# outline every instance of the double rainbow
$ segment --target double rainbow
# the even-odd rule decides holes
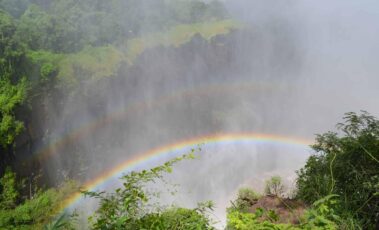
[[[81,189],[92,191],[97,189],[111,179],[119,177],[124,173],[126,173],[138,167],[142,167],[146,164],[152,163],[157,161],[160,159],[168,157],[175,157],[190,149],[195,148],[200,144],[206,145],[213,144],[236,144],[241,143],[264,144],[278,144],[299,147],[307,150],[312,141],[304,139],[287,137],[278,135],[245,133],[224,134],[217,134],[199,137],[185,140],[153,149],[144,153],[138,154],[134,157],[126,161],[119,164],[112,169],[104,172],[95,178],[86,182]],[[70,196],[62,206],[62,210],[69,208],[81,200],[83,196],[81,193],[75,193]]]

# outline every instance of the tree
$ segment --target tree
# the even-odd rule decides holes
[[[0,180],[0,206],[4,209],[10,209],[16,207],[17,201],[18,197],[19,199],[19,194],[17,186],[16,178],[16,174],[9,169],[11,168],[7,168],[4,175]]]
[[[238,191],[237,198],[235,201],[231,202],[232,204],[232,206],[226,211],[231,212],[235,210],[236,210],[240,212],[248,212],[251,207],[256,203],[261,196],[251,189],[249,188],[240,188]]]
[[[0,159],[0,176],[3,173],[12,156],[12,152],[15,139],[22,131],[24,127],[22,122],[16,118],[16,111],[24,102],[26,98],[27,86],[26,80],[23,76],[23,71],[24,50],[22,45],[13,38],[16,30],[16,26],[12,16],[0,9],[0,150],[1,154]]]
[[[15,118],[15,110],[17,106],[21,105],[24,101],[26,97],[26,80],[24,79],[16,85],[11,84],[10,80],[5,77],[0,76],[0,123],[0,146],[6,148],[13,145],[15,139],[17,135],[21,133],[24,127],[22,122]]]
[[[13,19],[11,15],[4,11],[0,10],[0,76],[2,80],[5,77],[11,78],[18,74],[18,66],[23,59],[24,54],[24,50],[21,44],[15,39],[14,40],[14,35],[16,31],[16,26]],[[17,80],[16,78],[12,80]]]
[[[273,176],[268,180],[266,181],[265,190],[265,194],[268,195],[272,195],[280,197],[283,195],[284,191],[284,184],[283,186],[281,177],[277,176]]]
[[[297,172],[298,176],[297,184],[298,190],[298,197],[309,203],[311,203],[321,198],[330,194],[335,194],[339,195],[340,199],[339,211],[342,216],[349,216],[360,222],[361,226],[368,229],[373,228],[379,217],[379,121],[374,117],[363,111],[361,114],[352,113],[347,113],[344,118],[344,122],[337,125],[340,133],[330,132],[317,136],[316,142],[312,147],[317,153],[309,158],[305,166]]]
[[[0,9],[2,9],[7,12],[9,12],[12,16],[17,18],[21,16],[27,7],[28,3],[28,0],[1,0],[0,3]]]
[[[36,192],[32,197],[28,197],[22,196],[23,179],[17,178],[15,173],[9,168],[7,168],[5,174],[0,180],[0,229],[42,229],[44,225],[48,229],[72,229],[72,220],[71,216],[63,215],[57,219],[54,217],[60,213],[58,213],[62,204],[69,196],[71,194],[77,191],[78,189],[75,183],[71,181],[67,181],[58,187],[45,190],[39,189]],[[47,225],[50,221],[51,224]]]
[[[51,49],[54,45],[55,40],[53,20],[51,16],[37,5],[31,4],[20,18],[20,21],[17,27],[17,39],[21,41],[25,44],[27,44],[28,48],[35,50],[43,48],[47,49]]]
[[[114,193],[96,192],[84,191],[85,194],[100,200],[100,206],[90,220],[93,229],[184,229],[213,229],[208,219],[205,215],[205,211],[212,208],[213,204],[212,202],[201,203],[198,208],[193,209],[177,208],[177,207],[165,209],[156,205],[148,204],[152,194],[145,191],[145,186],[150,183],[155,183],[163,178],[163,173],[170,173],[174,164],[184,159],[193,159],[193,153],[176,158],[149,170],[144,170],[140,172],[132,172],[123,176],[123,187],[116,189]]]

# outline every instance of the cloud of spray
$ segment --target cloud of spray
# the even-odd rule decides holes
[[[188,138],[220,132],[240,132],[271,133],[312,138],[314,134],[333,129],[335,123],[340,121],[344,112],[366,110],[379,116],[379,109],[377,105],[379,80],[376,76],[379,71],[378,59],[379,51],[377,23],[379,17],[376,11],[379,5],[376,1],[323,1],[225,0],[225,4],[232,16],[245,23],[245,29],[223,36],[218,36],[209,42],[196,35],[190,43],[177,47],[160,47],[144,52],[126,72],[121,67],[117,76],[83,91],[95,97],[78,96],[65,104],[65,113],[60,116],[56,130],[69,129],[119,111],[124,111],[125,116],[100,127],[61,149],[49,166],[68,170],[73,174],[83,172],[82,179],[87,179],[140,152]],[[279,174],[292,179],[294,173],[303,163],[309,152],[278,146],[222,146],[206,149],[199,160],[179,164],[172,179],[182,185],[183,194],[176,198],[178,203],[190,205],[205,199],[216,200],[218,217],[223,220],[225,207],[239,186],[244,184],[262,187],[262,181],[272,175]]]
[[[225,1],[235,15],[260,27],[265,27],[268,31],[271,26],[285,23],[285,27],[291,30],[295,46],[301,49],[300,51],[302,65],[299,71],[297,80],[288,83],[300,86],[290,104],[299,108],[294,111],[297,120],[296,124],[305,128],[310,132],[320,132],[331,128],[336,121],[340,120],[341,114],[347,111],[367,110],[377,116],[378,110],[375,102],[378,97],[377,88],[378,80],[375,76],[378,72],[378,67],[375,63],[378,53],[379,45],[375,42],[379,35],[376,22],[378,18],[377,10],[378,2],[369,0],[365,1],[299,1]],[[270,39],[280,38],[282,32],[269,34]],[[278,44],[283,50],[287,47],[282,39]]]

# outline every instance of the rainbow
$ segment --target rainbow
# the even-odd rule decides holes
[[[306,139],[291,137],[287,137],[278,135],[266,134],[241,133],[227,134],[219,133],[219,134],[208,135],[185,140],[153,149],[144,153],[138,154],[132,158],[115,166],[113,169],[106,171],[92,180],[88,181],[83,185],[82,189],[87,191],[96,190],[112,178],[120,177],[121,175],[146,164],[156,162],[156,161],[165,157],[174,157],[182,154],[189,150],[193,149],[199,146],[199,144],[206,145],[211,144],[226,143],[235,144],[242,143],[269,144],[276,143],[280,144],[300,147],[306,150],[312,142]],[[74,193],[63,203],[61,212],[73,206],[83,198],[82,193]]]
[[[142,112],[148,109],[153,109],[174,102],[180,98],[216,94],[222,94],[228,91],[245,91],[281,89],[279,85],[275,86],[271,83],[261,82],[243,82],[241,83],[223,83],[212,85],[203,86],[196,89],[183,89],[173,94],[168,94],[157,98],[154,102],[147,104],[142,101],[138,101],[124,108],[115,111],[102,117],[90,121],[81,125],[77,128],[69,131],[56,139],[49,141],[49,144],[43,146],[32,154],[32,158],[38,158],[41,162],[60,151],[56,151],[63,147],[68,143],[79,140],[88,134],[115,121],[120,120],[128,116],[138,112]]]

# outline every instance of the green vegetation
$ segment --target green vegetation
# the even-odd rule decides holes
[[[93,229],[184,229],[213,229],[210,224],[210,221],[205,214],[207,210],[212,208],[213,204],[210,202],[199,204],[198,208],[192,209],[187,209],[178,207],[166,208],[161,207],[157,204],[153,204],[149,202],[153,194],[146,192],[145,187],[150,183],[156,183],[160,180],[163,180],[163,174],[172,172],[172,166],[179,161],[186,159],[193,159],[193,153],[169,161],[162,165],[148,170],[144,170],[140,172],[132,172],[122,177],[123,187],[116,189],[114,193],[96,192],[92,192],[86,191],[85,194],[95,198],[100,199],[100,206],[95,213],[89,220]]]
[[[163,31],[179,24],[187,24],[222,19],[226,17],[226,12],[222,5],[216,1],[206,4],[201,1],[145,0],[113,0],[105,2],[101,0],[83,0],[79,1],[73,0],[59,1],[61,0],[41,1],[36,1],[30,0],[28,6],[20,5],[19,11],[24,11],[21,15],[12,13],[15,17],[20,16],[17,31],[17,38],[23,43],[33,50],[43,49],[61,53],[76,52],[81,50],[86,46],[102,46],[108,44],[112,44],[149,33],[157,31]],[[10,6],[8,1],[1,1],[0,7],[9,10]]]
[[[227,14],[221,3],[214,1],[207,3],[200,1],[146,0],[114,0],[105,2],[101,0],[71,0],[67,1],[55,0],[14,0],[0,0],[0,144],[2,152],[0,159],[1,164],[0,175],[4,172],[5,167],[10,164],[17,136],[28,131],[24,127],[26,113],[31,113],[34,106],[45,105],[44,99],[55,95],[62,100],[84,82],[96,81],[102,78],[114,76],[125,63],[132,64],[137,57],[147,49],[162,45],[167,46],[178,46],[189,41],[196,33],[208,39],[215,35],[227,33],[233,28],[238,27],[236,23],[227,19]]]
[[[379,211],[379,121],[365,112],[359,114],[347,112],[343,123],[337,124],[341,133],[330,132],[317,136],[316,142],[312,147],[316,153],[309,158],[306,164],[298,173],[296,198],[307,203],[311,206],[300,219],[299,224],[278,223],[272,210],[266,210],[259,208],[254,212],[250,212],[251,204],[246,205],[247,201],[252,200],[248,194],[256,194],[252,191],[239,193],[237,199],[228,210],[228,229],[351,229],[375,229],[378,223]],[[272,177],[266,184],[265,194],[280,197],[283,193],[283,188],[280,177]],[[284,206],[286,202],[282,198]]]
[[[47,224],[53,220],[60,211],[62,203],[69,195],[78,189],[74,182],[67,182],[58,187],[45,190],[38,189],[34,191],[29,191],[29,197],[22,196],[21,191],[25,188],[24,183],[16,178],[16,174],[8,168],[3,176],[0,180],[0,229],[42,229]],[[72,224],[67,222],[63,225],[67,228]]]
[[[22,61],[23,57],[21,45],[11,37],[15,34],[16,27],[12,17],[7,13],[0,10],[0,86],[0,146],[5,149],[9,149],[13,145],[16,136],[22,132],[23,128],[22,122],[17,119],[15,115],[15,110],[25,101],[27,90],[27,84],[26,79],[22,76],[22,72],[17,68]],[[2,154],[1,158],[7,157]]]
[[[47,122],[50,118],[45,112],[50,104],[59,105],[67,98],[81,90],[82,84],[95,83],[99,80],[114,77],[121,67],[132,65],[137,57],[147,49],[159,46],[179,46],[191,40],[194,35],[198,34],[207,39],[219,34],[224,34],[237,27],[236,23],[227,19],[227,14],[222,4],[216,0],[206,3],[202,1],[150,0],[113,0],[109,1],[97,0],[0,0],[0,176],[1,180],[0,191],[0,229],[42,229],[66,229],[72,227],[69,216],[63,215],[56,218],[61,205],[68,195],[76,190],[70,182],[56,188],[32,190],[27,189],[23,180],[16,177],[15,170],[25,174],[25,170],[17,167],[15,154],[18,147],[28,147],[28,154],[33,155],[32,143],[25,143],[25,138],[32,138],[38,132],[31,127],[30,123],[37,113],[40,119]],[[153,224],[162,228],[187,229],[190,225],[195,229],[210,227],[208,220],[203,214],[208,206],[200,205],[196,210],[175,207],[146,214],[138,220],[146,226]],[[102,217],[99,211],[93,226],[97,226]],[[38,137],[48,139],[50,134],[45,130],[41,130],[44,136]],[[141,202],[134,199],[134,208]]]
[[[280,177],[275,176],[266,181],[265,195],[261,195],[248,188],[241,188],[236,199],[227,210],[227,230],[273,229],[375,229],[377,218],[379,188],[377,179],[378,171],[377,165],[379,137],[379,121],[365,112],[361,114],[349,113],[345,115],[345,122],[337,125],[342,131],[339,135],[331,132],[318,136],[314,148],[317,152],[307,160],[307,164],[298,172],[297,189],[296,199],[285,198]],[[151,193],[147,187],[154,183],[165,182],[164,174],[172,172],[172,167],[178,162],[185,159],[191,159],[195,156],[191,153],[169,161],[162,165],[151,169],[138,172],[132,172],[122,177],[123,185],[112,193],[85,191],[84,194],[99,200],[101,205],[89,219],[91,229],[213,229],[212,222],[207,214],[214,207],[212,202],[200,203],[196,209],[190,209],[173,206],[164,206],[151,201],[160,198],[156,193]],[[11,229],[37,229],[43,226],[47,229],[69,229],[74,227],[72,220],[65,215],[54,218],[60,209],[60,205],[75,188],[74,184],[68,183],[56,189],[40,190],[35,192],[29,197],[21,197],[22,184],[17,181],[15,173],[8,169],[0,181],[1,188],[0,199],[0,227]],[[344,180],[350,180],[356,186],[352,186]]]
[[[238,192],[237,198],[236,200],[231,202],[233,206],[228,209],[229,212],[233,211],[244,212],[242,213],[248,212],[252,205],[256,203],[261,196],[249,188],[240,188]]]
[[[266,180],[265,190],[265,194],[270,195],[278,196],[282,196],[284,192],[284,187],[281,180],[281,177],[277,176],[273,176],[275,177],[271,177],[267,182]]]
[[[306,207],[300,203],[300,209],[295,201],[282,197],[282,193],[276,193],[266,191],[266,196],[259,195],[251,189],[243,188],[239,192],[236,200],[231,202],[232,206],[228,208],[227,221],[227,230],[241,230],[264,229],[276,229],[280,230],[289,229],[293,230],[302,229],[338,229],[339,224],[344,223],[342,219],[337,215],[335,210],[336,206],[336,200],[337,195],[329,195],[313,203],[310,208],[303,212],[298,212]],[[266,188],[270,187],[270,191],[279,191],[271,189],[281,188],[281,177],[275,176],[266,182]],[[291,223],[295,219],[297,223]]]
[[[9,79],[5,77],[2,79],[0,79],[0,92],[1,90],[0,99],[0,115],[1,119],[0,126],[0,145],[5,148],[12,145],[14,143],[15,137],[23,131],[23,123],[15,118],[15,109],[25,101],[26,93],[26,81],[27,80],[23,79],[16,84],[12,84]]]
[[[55,220],[44,226],[44,230],[52,230],[69,229],[75,229],[71,222],[73,220],[64,213],[59,216]]]
[[[25,127],[25,122],[30,117],[34,107],[40,108],[38,112],[42,114],[47,104],[47,100],[54,100],[51,104],[59,104],[84,84],[95,83],[100,79],[115,76],[121,68],[133,64],[136,58],[147,49],[159,46],[178,46],[187,42],[197,33],[207,39],[215,35],[228,33],[232,29],[238,26],[235,22],[228,20],[226,11],[221,3],[217,1],[206,3],[197,0],[191,1],[161,0],[114,0],[110,1],[96,0],[69,0],[65,1],[57,0],[0,0],[0,149],[2,153],[0,157],[0,175],[4,174],[4,170],[12,161],[17,138],[20,134],[31,135]]]
[[[167,31],[147,34],[142,37],[128,39],[117,45],[110,45],[94,47],[90,46],[84,47],[81,51],[70,54],[62,54],[39,50],[40,51],[29,51],[27,55],[34,64],[40,67],[40,73],[42,77],[51,76],[51,73],[56,73],[56,76],[59,81],[61,87],[77,86],[80,82],[88,80],[98,80],[105,77],[111,77],[115,75],[120,65],[124,63],[133,64],[136,58],[148,49],[154,48],[160,46],[179,46],[188,42],[197,34],[208,40],[217,35],[229,33],[232,29],[239,27],[239,24],[231,20],[222,20],[219,21],[180,25],[174,26]]]
[[[128,69],[146,50],[157,47],[179,47],[198,35],[208,40],[217,35],[226,34],[240,25],[229,18],[221,3],[217,1],[204,2],[200,1],[152,0],[0,0],[0,197],[0,229],[71,229],[75,227],[71,217],[60,213],[61,206],[70,194],[77,190],[74,182],[67,182],[55,188],[43,189],[27,189],[22,178],[17,178],[15,172],[24,170],[15,167],[15,147],[34,131],[27,125],[34,112],[43,113],[49,103],[58,104],[74,92],[80,91],[83,84],[92,83],[115,76],[122,67]],[[296,201],[284,198],[284,190],[280,177],[274,177],[267,181],[265,195],[260,195],[247,188],[240,189],[236,199],[227,210],[227,229],[376,229],[379,224],[379,121],[364,111],[360,114],[350,113],[346,114],[344,122],[338,125],[338,133],[330,132],[317,136],[316,143],[312,146],[316,153],[309,158],[306,164],[298,173]],[[87,195],[99,199],[100,205],[89,221],[91,228],[96,229],[212,229],[212,223],[207,214],[214,207],[211,202],[199,204],[197,208],[167,207],[152,203],[154,194],[147,193],[146,186],[163,179],[164,173],[170,173],[174,164],[183,159],[193,158],[191,154],[174,159],[161,166],[139,172],[133,172],[123,177],[123,186],[112,193],[86,191]],[[283,215],[275,210],[256,205],[268,197],[282,205],[297,219],[296,223],[283,220]],[[49,133],[44,129],[40,138],[49,138]],[[49,120],[44,113],[41,120]],[[304,202],[303,206],[296,206],[297,202]],[[29,146],[30,156],[33,150]]]
[[[222,21],[217,21],[201,23],[188,24],[184,24],[173,27],[166,32],[162,33],[163,32],[158,33],[150,34],[140,38],[136,38],[128,40],[126,46],[126,58],[129,63],[133,63],[136,57],[138,57],[145,50],[149,48],[153,48],[157,46],[179,46],[185,43],[190,41],[193,36],[197,34],[201,35],[204,38],[210,40],[214,35],[226,34],[230,32],[230,30],[241,27],[238,23],[232,20],[220,20]]]
[[[267,229],[283,230],[288,229],[292,230],[309,229],[319,229],[328,230],[339,229],[337,221],[340,221],[340,217],[339,217],[334,214],[333,202],[332,195],[323,199],[313,204],[312,208],[310,208],[300,220],[302,221],[298,224],[282,223],[278,223],[279,215],[273,210],[266,210],[262,208],[258,208],[254,213],[248,212],[242,212],[234,210],[228,213],[227,218],[228,223],[227,228],[229,230],[251,230],[256,229],[260,230]]]
[[[305,166],[298,173],[297,188],[298,186],[298,198],[310,203],[322,198],[330,194],[335,194],[339,197],[336,211],[341,217],[349,219],[349,223],[359,226],[366,229],[374,229],[375,222],[378,222],[379,202],[379,121],[365,112],[361,114],[351,113],[347,113],[344,118],[346,122],[338,124],[340,134],[330,132],[317,136],[316,142],[312,147],[317,153],[309,158]]]

